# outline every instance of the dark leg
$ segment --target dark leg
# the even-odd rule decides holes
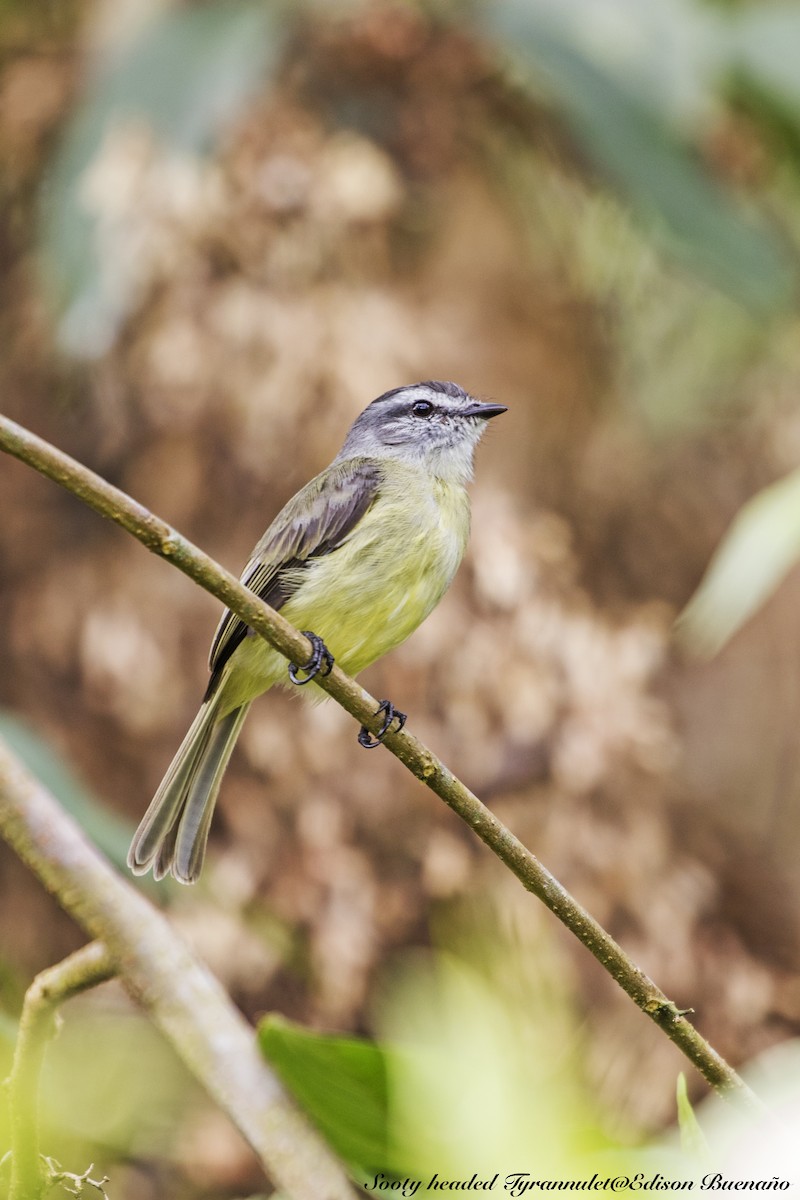
[[[393,722],[397,722],[395,733],[403,728],[407,719],[407,714],[395,709],[391,701],[382,700],[375,714],[385,713],[384,719],[381,728],[373,738],[370,732],[366,727],[362,726],[358,735],[358,742],[363,748],[372,749],[380,745],[389,731]]]
[[[321,638],[310,631],[303,631],[304,635],[311,643],[313,648],[311,657],[307,663],[298,667],[296,663],[291,663],[288,669],[290,678],[293,683],[299,686],[307,684],[319,674],[324,676],[329,674],[334,664],[334,658]],[[298,672],[302,671],[306,674],[306,678],[300,678]]]

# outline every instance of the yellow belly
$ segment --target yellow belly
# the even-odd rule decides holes
[[[463,555],[469,532],[469,505],[465,487],[431,479],[415,469],[399,465],[391,471],[391,482],[382,488],[381,495],[340,548],[298,569],[298,591],[282,606],[282,615],[298,628],[315,632],[322,638],[342,669],[353,676],[407,638],[434,608],[450,584]],[[223,686],[223,711],[232,709],[288,678],[286,661],[261,638],[248,636],[235,651]]]

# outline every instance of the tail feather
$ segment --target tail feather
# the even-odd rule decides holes
[[[152,867],[155,879],[170,873],[181,882],[190,883],[196,881],[202,866],[211,819],[221,780],[249,705],[244,705],[217,720],[217,707],[213,698],[201,707],[167,771],[133,839],[127,862],[133,873],[142,874]]]
[[[198,760],[186,794],[178,824],[171,870],[177,880],[187,883],[195,882],[202,868],[211,821],[221,781],[249,707],[247,703],[222,718],[214,727],[206,747]]]
[[[208,741],[214,720],[213,700],[202,705],[167,770],[134,836],[128,855],[128,865],[135,874],[143,874],[157,862],[165,842],[176,826],[191,777]]]

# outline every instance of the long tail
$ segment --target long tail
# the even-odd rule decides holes
[[[218,719],[216,715],[217,705],[213,696],[200,709],[163,779],[133,839],[128,856],[128,865],[134,874],[143,874],[152,867],[155,879],[160,879],[170,872],[180,882],[189,884],[195,882],[202,868],[210,825],[221,780],[249,707],[249,702]]]

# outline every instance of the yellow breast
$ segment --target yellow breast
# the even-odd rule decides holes
[[[459,565],[468,540],[470,520],[469,500],[464,486],[441,481],[405,464],[390,464],[379,497],[338,549],[308,562],[299,571],[299,587],[282,608],[282,614],[299,629],[313,631],[323,639],[340,667],[354,675],[406,639],[435,607],[447,589]],[[229,711],[280,682],[288,682],[286,661],[262,639],[249,636],[236,648],[225,676],[220,712]]]
[[[291,622],[319,633],[342,668],[353,675],[408,637],[437,604],[451,582],[465,550],[469,532],[469,503],[465,487],[435,480],[415,468],[392,463],[378,499],[339,549],[307,565],[301,586],[282,611]]]

